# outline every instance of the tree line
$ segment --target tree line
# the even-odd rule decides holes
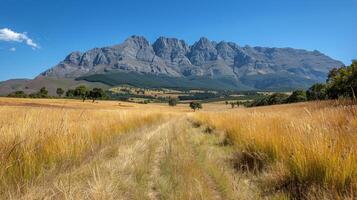
[[[101,99],[106,98],[106,94],[104,90],[101,88],[94,88],[90,89],[83,85],[81,85],[73,89],[68,89],[66,92],[63,88],[58,88],[56,89],[56,93],[58,97],[62,97],[65,94],[66,97],[71,98],[79,98],[83,100],[83,102],[87,99],[91,99],[94,103],[97,99]],[[42,87],[38,92],[27,94],[23,91],[16,91],[9,94],[8,97],[27,98],[48,98],[52,97],[48,94],[48,90],[45,88],[47,87]]]

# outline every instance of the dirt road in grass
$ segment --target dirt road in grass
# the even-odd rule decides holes
[[[204,200],[241,199],[259,199],[258,191],[243,178],[238,176],[229,165],[228,158],[232,151],[231,147],[222,145],[222,138],[207,131],[205,127],[195,127],[186,115],[176,117],[162,124],[146,128],[120,136],[111,145],[104,148],[85,163],[74,169],[65,172],[32,188],[24,196],[12,198],[33,199],[139,199],[157,200],[162,199],[200,199]]]

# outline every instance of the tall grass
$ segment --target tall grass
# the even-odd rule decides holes
[[[106,110],[91,110],[48,108],[14,107],[5,107],[0,107],[0,195],[14,189],[21,191],[26,190],[29,186],[42,178],[47,178],[53,173],[70,168],[83,162],[103,146],[111,142],[120,134],[148,125],[159,122],[163,119],[163,115],[161,114],[144,111]]]
[[[338,196],[345,195],[355,195],[357,191],[357,107],[349,105],[339,105],[332,102],[321,102],[317,103],[309,103],[268,107],[249,109],[237,109],[233,111],[214,113],[200,113],[196,115],[197,120],[205,123],[215,128],[225,130],[228,136],[240,151],[244,151],[252,155],[260,155],[266,163],[274,164],[279,163],[283,168],[285,180],[291,184],[310,186],[316,186],[322,189],[331,191]]]

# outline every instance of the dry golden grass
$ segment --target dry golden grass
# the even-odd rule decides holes
[[[157,123],[162,123],[166,115],[158,112],[145,109],[130,108],[131,104],[127,107],[113,106],[113,105],[119,105],[118,102],[100,102],[99,104],[83,103],[71,100],[25,100],[5,99],[0,100],[1,105],[0,110],[0,196],[7,192],[14,190],[21,192],[40,180],[50,177],[59,172],[75,166],[79,165],[103,147],[109,144],[113,139],[119,135],[141,127]]]
[[[196,115],[196,119],[209,125],[217,129],[225,130],[229,138],[236,145],[237,150],[246,154],[271,167],[275,170],[281,180],[282,187],[286,187],[292,189],[299,187],[298,191],[291,191],[297,195],[301,195],[295,193],[308,193],[309,187],[317,187],[322,190],[326,190],[337,197],[349,195],[356,195],[357,189],[357,106],[339,105],[334,102],[318,102],[316,103],[306,103],[265,107],[248,109],[240,109],[219,113],[203,112]],[[249,164],[249,156],[244,157],[239,159],[246,159],[244,164]]]
[[[331,102],[304,103],[244,109],[245,108],[232,109],[221,103],[203,104],[204,109],[193,113],[185,103],[174,107],[161,104],[138,104],[114,101],[84,102],[76,100],[42,99],[22,99],[0,98],[0,198],[14,198],[39,199],[52,197],[56,199],[83,199],[90,198],[127,199],[156,199],[160,197],[171,199],[256,199],[268,197],[286,198],[290,197],[301,198],[323,198],[331,199],[343,197],[353,198],[357,190],[357,107],[346,104]],[[193,118],[212,127],[213,131],[205,126],[194,128],[186,119]],[[230,164],[233,156],[234,167],[240,170],[253,170],[252,175],[245,176],[245,171],[237,172]],[[259,180],[256,185],[253,180]]]

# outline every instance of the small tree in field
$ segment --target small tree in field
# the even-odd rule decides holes
[[[65,91],[61,88],[57,88],[56,92],[59,97],[61,97],[64,93]]]
[[[178,102],[178,99],[176,98],[170,98],[168,102],[169,106],[176,106]]]
[[[87,88],[85,87],[87,86],[81,85],[77,87],[76,87],[74,91],[74,96],[80,97],[83,101],[84,102],[88,96],[89,93]]]
[[[104,96],[104,91],[100,88],[93,88],[89,93],[89,97],[91,98],[93,103],[94,103],[96,99],[101,98]]]
[[[67,96],[65,97],[74,97],[75,96],[74,93],[75,95],[75,90],[73,89],[69,89],[67,90],[65,95]]]
[[[199,102],[191,102],[189,106],[191,106],[189,107],[195,111],[201,109],[202,109],[202,104]]]
[[[240,107],[241,103],[238,99],[236,102],[237,107]]]
[[[47,98],[48,96],[48,89],[47,91],[46,87],[42,87],[39,92],[38,92],[35,94],[36,98]]]
[[[231,104],[231,108],[234,108],[236,104],[233,102],[229,103]]]

